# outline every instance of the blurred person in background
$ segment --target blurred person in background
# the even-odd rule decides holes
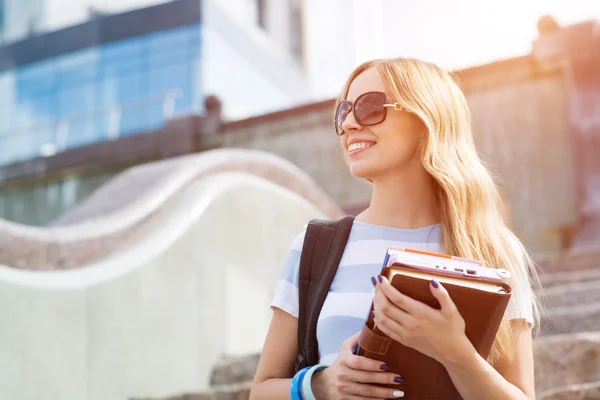
[[[521,243],[504,223],[500,197],[495,183],[478,156],[471,131],[470,112],[464,95],[450,74],[432,64],[412,59],[372,60],[361,65],[350,75],[335,105],[335,127],[352,176],[372,182],[372,195],[369,207],[355,218],[345,251],[318,320],[317,333],[320,363],[309,384],[312,392],[304,397],[322,399],[383,399],[403,397],[411,398],[411,394],[375,385],[403,383],[403,378],[386,371],[386,366],[375,360],[354,355],[359,333],[373,301],[376,324],[387,336],[433,358],[443,364],[464,400],[535,399],[532,341],[532,329],[539,326],[539,305],[533,289],[539,282],[533,263]],[[443,286],[433,279],[429,288],[442,307],[438,310],[404,296],[379,275],[382,258],[388,246],[398,245],[482,261],[484,265],[511,270],[513,293],[488,360],[482,358],[465,335],[465,323]],[[272,303],[273,315],[251,393],[251,400],[290,398],[297,347],[299,262],[305,232],[293,241]]]

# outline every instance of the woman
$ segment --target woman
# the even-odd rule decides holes
[[[385,365],[353,354],[359,332],[373,300],[376,325],[391,338],[432,357],[445,366],[457,389],[465,400],[535,399],[531,328],[539,326],[539,313],[532,282],[537,284],[537,276],[525,249],[503,222],[500,198],[494,182],[479,158],[472,137],[469,111],[465,97],[450,75],[431,64],[411,59],[367,61],[351,74],[336,104],[335,126],[352,175],[372,182],[371,205],[355,219],[345,252],[318,321],[317,336],[321,363],[329,366],[313,374],[308,385],[317,399],[382,399],[404,397],[403,392],[374,385],[378,383],[401,383],[403,378],[386,371]],[[434,280],[429,287],[443,308],[436,310],[407,298],[378,276],[382,258],[389,244],[449,254],[482,261],[485,265],[509,269],[513,275],[511,299],[488,361],[481,358],[465,336],[463,320],[443,286]],[[294,366],[297,351],[298,269],[303,237],[301,233],[292,244],[272,305],[274,312],[251,393],[252,400],[289,398]]]

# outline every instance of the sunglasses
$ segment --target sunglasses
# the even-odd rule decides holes
[[[372,126],[384,122],[387,116],[387,108],[390,107],[397,111],[401,111],[403,108],[400,103],[386,104],[386,93],[374,91],[363,93],[354,101],[354,105],[347,100],[341,101],[337,107],[335,115],[335,126],[336,134],[340,136],[344,134],[342,125],[350,112],[354,111],[354,118],[357,123],[362,126]]]

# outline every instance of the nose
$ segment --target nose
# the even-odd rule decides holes
[[[362,129],[361,125],[357,123],[354,117],[354,113],[352,109],[349,114],[346,117],[342,124],[342,129],[343,127],[344,132],[350,132],[354,131],[354,132],[358,131]]]

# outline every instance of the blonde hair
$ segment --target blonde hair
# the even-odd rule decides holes
[[[441,209],[442,244],[444,253],[481,261],[485,266],[508,269],[512,274],[513,301],[533,301],[534,326],[539,330],[541,306],[534,289],[540,287],[535,265],[522,244],[507,226],[503,218],[502,200],[492,177],[480,159],[473,140],[470,111],[465,96],[450,74],[433,64],[413,59],[397,58],[367,61],[355,69],[348,79],[335,105],[347,97],[349,86],[357,76],[367,69],[375,68],[381,77],[390,95],[406,109],[420,119],[427,131],[422,143],[421,160],[424,167],[436,182],[436,191]],[[488,361],[494,363],[502,358],[512,359],[515,349],[515,339],[508,319],[506,315],[501,324]]]

